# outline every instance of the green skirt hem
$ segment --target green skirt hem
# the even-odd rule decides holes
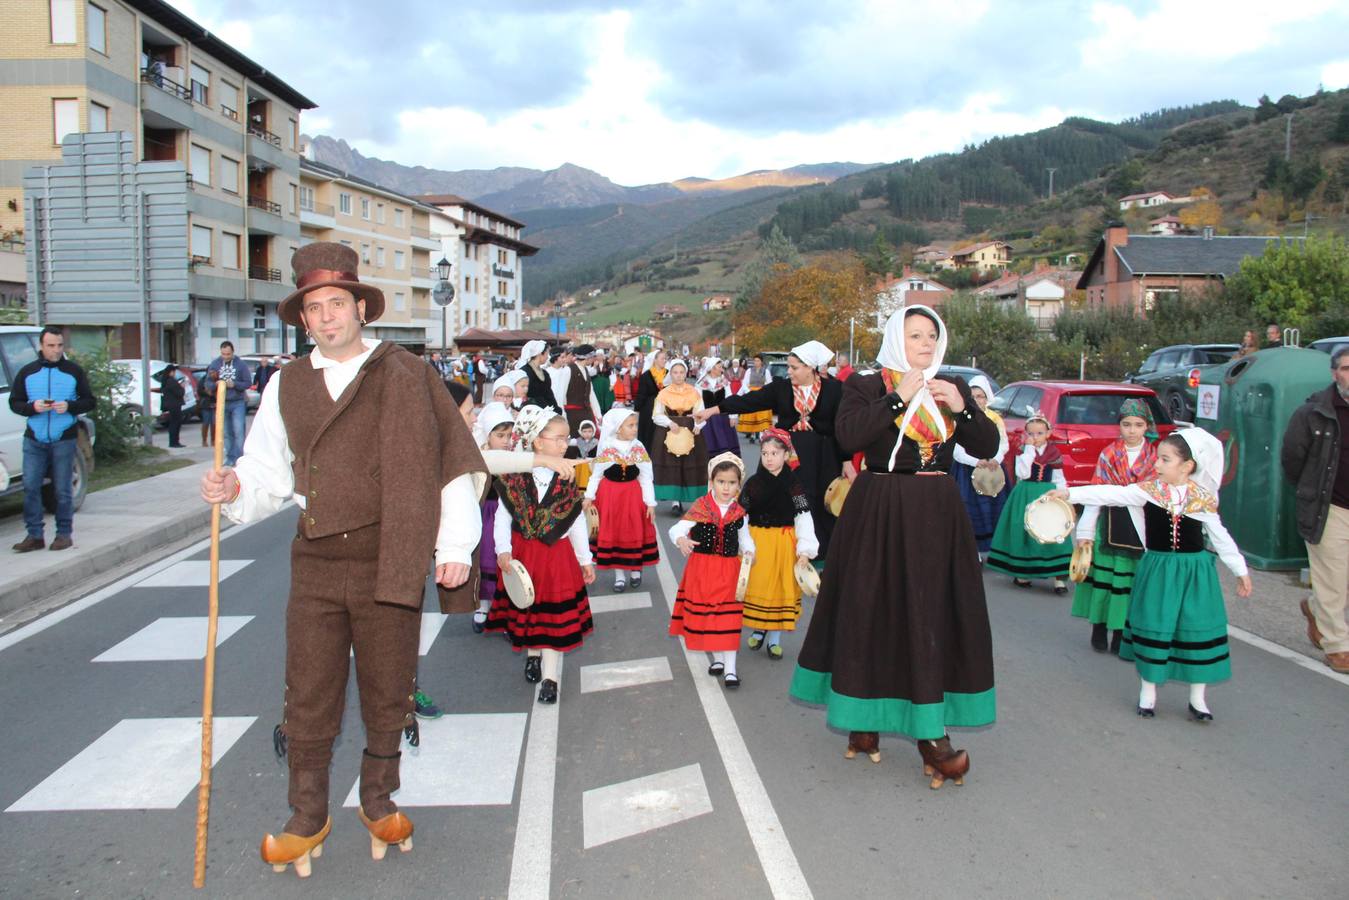
[[[836,693],[832,688],[831,673],[814,671],[798,666],[795,670],[790,688],[790,695],[805,702],[826,706],[828,725],[851,731],[895,732],[916,739],[937,739],[944,735],[949,727],[977,727],[992,724],[996,718],[995,688],[976,693],[945,693],[943,701],[932,703],[917,703],[901,698],[858,698]]]
[[[690,504],[709,492],[705,485],[695,486],[662,485],[656,484],[654,488],[655,498],[659,501],[672,501]]]

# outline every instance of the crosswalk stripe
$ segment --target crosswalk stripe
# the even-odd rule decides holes
[[[651,592],[634,592],[630,593],[590,596],[589,601],[592,614],[615,612],[646,608],[650,608],[652,604]]]
[[[583,792],[582,798],[584,850],[671,825],[713,812],[713,808],[699,763]]]
[[[580,668],[581,694],[598,692],[673,680],[668,658],[662,657],[589,665]]]
[[[174,564],[147,577],[136,583],[135,587],[150,588],[208,587],[210,583],[210,560],[185,560]],[[253,560],[231,560],[221,559],[220,564],[220,580],[223,581],[241,571],[251,564]]]
[[[200,660],[205,658],[208,624],[208,617],[161,617],[94,658],[92,662],[127,662],[181,660]],[[219,616],[216,640],[217,647],[252,620],[254,616]]]

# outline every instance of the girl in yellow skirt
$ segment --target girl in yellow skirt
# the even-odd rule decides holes
[[[747,512],[756,552],[744,603],[743,625],[753,629],[746,645],[752,651],[766,644],[769,657],[774,660],[782,660],[781,632],[794,630],[802,610],[801,593],[794,576],[794,565],[815,558],[819,548],[806,495],[794,472],[796,459],[789,433],[777,428],[770,428],[761,434],[760,467],[747,481],[740,497],[740,504]]]
[[[760,389],[772,381],[772,375],[762,355],[755,355],[752,366],[744,374],[738,394],[744,395]],[[760,433],[774,425],[771,410],[739,414],[736,429],[740,433],[748,435],[751,442],[758,440]]]

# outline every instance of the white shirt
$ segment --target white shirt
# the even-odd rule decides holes
[[[1094,540],[1101,507],[1096,505],[1089,505],[1084,508],[1083,514],[1079,520],[1074,537],[1078,540]],[[1144,448],[1141,442],[1136,448],[1126,448],[1126,457],[1128,466],[1132,468]],[[1141,527],[1138,531],[1140,539],[1143,535]]]
[[[578,564],[584,567],[592,564],[593,560],[590,549],[588,527],[584,515],[578,515],[567,531],[567,537],[573,548]],[[493,520],[493,534],[497,553],[508,553],[512,545],[512,522],[510,514],[504,503],[499,503]],[[536,467],[531,470],[538,498],[542,500],[556,475],[552,470],[545,467]]]
[[[553,394],[559,411],[564,411],[567,404],[566,397],[572,372],[571,365],[547,370]],[[589,392],[589,404],[591,408],[592,420],[598,425],[602,416],[599,403],[592,385]],[[584,368],[588,375],[593,375],[587,367],[581,367],[577,364],[579,368]]]
[[[741,555],[755,554],[755,545],[750,531],[748,516],[743,516],[738,531],[738,546]],[[668,532],[670,539],[675,542],[689,534],[696,523],[690,520],[682,518],[672,526]],[[730,506],[713,500],[723,518]]]
[[[954,461],[971,467],[975,467],[980,460],[972,456],[961,445],[957,444],[954,449],[953,456]],[[1009,449],[1008,439],[1004,428],[999,427],[1000,438],[998,448],[995,454],[990,458],[1000,465]]]
[[[644,504],[649,507],[654,507],[658,504],[654,494],[653,464],[649,461],[637,463],[638,475],[638,480]],[[587,499],[594,500],[601,480],[605,470],[616,463],[607,460],[603,461],[591,460],[591,472],[585,493]],[[640,446],[639,442],[634,441],[634,446]]]
[[[1026,444],[1015,461],[1014,467],[1017,478],[1021,480],[1026,480],[1032,477],[1032,465],[1041,453],[1032,444]],[[1067,489],[1066,480],[1061,465],[1051,470],[1051,481],[1056,488]]]
[[[280,369],[269,381],[244,444],[244,452],[234,467],[242,489],[234,502],[221,505],[224,515],[240,524],[264,518],[280,510],[287,500],[293,500],[303,510],[306,498],[295,492],[292,464],[296,456],[289,444],[285,424],[280,411],[280,394],[286,369]],[[468,512],[477,508],[482,485],[472,473],[455,478],[441,489],[441,513],[435,548],[436,564],[456,563],[471,564],[473,550],[481,538],[481,516]],[[364,337],[365,352],[340,363],[326,357],[316,348],[310,354],[311,366],[323,372],[325,387],[335,401],[356,377],[361,367],[380,342]]]

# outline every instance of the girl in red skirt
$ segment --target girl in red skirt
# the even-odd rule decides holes
[[[505,631],[516,651],[526,649],[525,679],[531,683],[541,682],[538,703],[554,703],[557,699],[561,654],[578,647],[593,627],[586,587],[595,577],[582,508],[582,496],[574,481],[561,479],[552,469],[537,466],[530,473],[501,475],[497,482],[499,503],[493,528],[499,568],[503,572],[513,559],[519,559],[531,576],[535,591],[535,603],[522,611],[512,603],[503,585],[498,586],[485,627],[490,631]],[[526,406],[516,420],[514,438],[515,448],[560,456],[566,450],[570,426],[555,410]]]
[[[669,536],[688,559],[678,591],[668,634],[684,637],[687,649],[713,652],[709,675],[724,676],[723,683],[730,690],[741,685],[735,666],[742,624],[743,604],[735,598],[742,556],[752,561],[754,549],[747,516],[736,500],[743,480],[744,466],[739,457],[726,451],[709,462],[709,493],[697,499],[682,519],[670,528]]]
[[[637,440],[638,416],[634,410],[614,407],[602,418],[601,435],[585,495],[587,508],[592,505],[599,511],[599,533],[590,546],[598,569],[614,569],[614,591],[623,592],[629,584],[624,573],[630,573],[632,586],[640,586],[643,567],[656,565],[659,559],[654,522],[656,504],[651,461],[644,446]]]

